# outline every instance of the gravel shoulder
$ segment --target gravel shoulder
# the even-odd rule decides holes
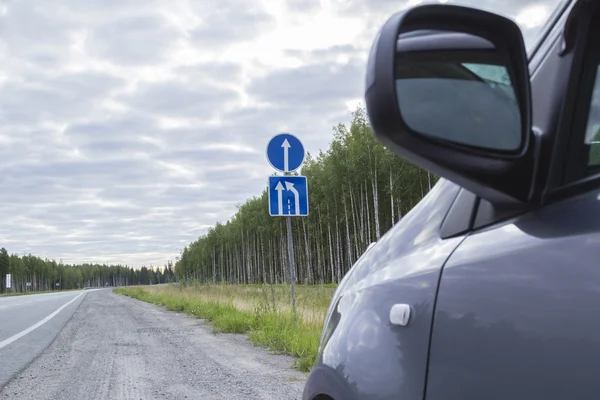
[[[97,291],[87,295],[71,319],[53,343],[32,363],[6,386],[0,389],[0,399],[198,399],[300,399],[306,375],[291,368],[293,357],[270,354],[267,350],[252,346],[244,335],[211,333],[210,326],[199,320],[146,303],[114,294],[110,291]]]

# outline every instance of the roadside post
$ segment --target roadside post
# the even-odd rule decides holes
[[[279,133],[268,142],[266,154],[269,164],[278,171],[283,173],[283,176],[269,176],[268,185],[269,215],[277,217],[286,217],[287,229],[287,238],[290,270],[291,296],[293,315],[296,320],[294,261],[293,242],[291,216],[308,216],[309,209],[308,196],[308,185],[306,176],[291,176],[292,172],[301,167],[305,157],[305,150],[303,145],[297,137],[288,133]]]

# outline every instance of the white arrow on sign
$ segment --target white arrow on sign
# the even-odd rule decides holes
[[[284,172],[289,172],[289,149],[291,146],[288,141],[289,140],[285,139],[281,147],[285,148],[284,149]]]
[[[277,185],[275,189],[278,193],[278,215],[283,215],[283,203],[282,194],[283,190],[285,190],[280,180]]]
[[[285,183],[287,191],[291,191],[294,195],[295,199],[295,215],[300,215],[299,195],[298,191],[294,188],[294,184],[287,181]]]

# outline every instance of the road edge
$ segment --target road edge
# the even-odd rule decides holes
[[[76,307],[72,314],[69,316],[64,325],[61,329],[48,343],[44,348],[37,352],[31,360],[26,363],[19,369],[14,372],[7,380],[0,389],[0,394],[2,394],[3,390],[14,380],[16,376],[20,374],[25,370],[45,352],[54,343],[65,328],[70,322],[74,315],[78,312],[81,305],[87,298],[87,292],[84,292],[85,295]]]

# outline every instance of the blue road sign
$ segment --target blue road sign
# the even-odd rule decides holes
[[[305,176],[269,176],[269,214],[272,216],[307,216],[309,211],[307,179]]]
[[[287,133],[280,133],[273,137],[269,142],[267,146],[267,158],[272,167],[282,172],[289,172],[294,171],[300,167],[304,160],[305,154],[304,147],[298,138],[291,134]]]

